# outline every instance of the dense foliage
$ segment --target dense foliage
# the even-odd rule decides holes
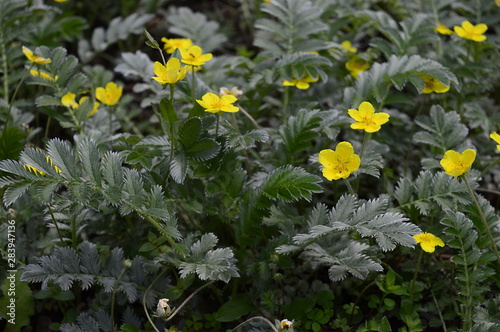
[[[400,0],[362,1],[283,0],[167,1],[1,0],[0,5],[0,233],[1,266],[0,326],[7,331],[129,331],[500,331],[500,157],[500,1]],[[14,319],[9,303],[16,303]]]

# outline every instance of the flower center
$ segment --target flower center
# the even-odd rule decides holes
[[[341,173],[345,171],[347,171],[348,166],[348,162],[343,161],[339,159],[337,161],[338,163],[336,167],[340,174]]]

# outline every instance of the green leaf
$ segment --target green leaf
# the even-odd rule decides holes
[[[253,305],[248,295],[244,294],[232,299],[221,306],[215,315],[215,319],[219,322],[232,322],[237,320],[243,316],[256,311],[259,309],[254,305]]]
[[[74,180],[80,180],[80,169],[77,164],[76,159],[74,155],[73,150],[69,143],[56,138],[49,141],[47,145],[47,149],[50,157],[53,159],[54,165],[59,167],[61,171],[60,175],[65,179]]]
[[[205,15],[201,13],[196,13],[187,7],[171,7],[166,19],[169,23],[168,29],[169,33],[191,39],[195,45],[199,45],[203,50],[205,52],[210,52],[218,48],[227,40],[226,36],[218,32],[219,28],[219,24],[214,21],[209,21]]]
[[[187,168],[188,166],[186,156],[182,153],[176,153],[172,159],[170,166],[170,175],[174,181],[180,184],[182,184],[184,181],[186,177],[187,173]]]
[[[167,98],[163,98],[160,103],[159,106],[162,118],[171,125],[173,125],[176,121],[180,120],[179,119],[175,111],[174,105],[173,105],[171,100]]]
[[[413,138],[416,142],[433,146],[442,150],[443,152],[453,148],[462,143],[468,134],[468,128],[462,124],[460,115],[454,111],[445,112],[441,106],[437,105],[432,105],[430,112],[430,116],[422,115],[416,118],[415,123],[425,130],[415,133]]]
[[[22,150],[24,145],[24,140],[25,136],[24,131],[17,127],[7,127],[0,132],[0,160],[13,159],[17,158]]]
[[[81,163],[83,168],[93,183],[100,187],[101,185],[101,165],[100,154],[94,141],[86,138],[78,143],[78,152]]]
[[[266,131],[262,130],[252,130],[242,135],[237,131],[230,131],[228,135],[229,137],[227,144],[228,147],[233,148],[237,151],[250,149],[256,146],[256,142],[260,142],[263,143],[268,141],[270,136]]]
[[[384,316],[381,320],[378,327],[378,331],[381,332],[392,332],[392,329],[388,319]],[[385,300],[391,300],[387,298],[386,298]]]
[[[159,43],[155,40],[151,34],[145,29],[144,28],[144,32],[147,39],[146,42],[147,45],[155,49],[160,49]]]
[[[205,161],[214,158],[219,152],[221,148],[218,142],[213,139],[208,138],[206,139],[201,139],[196,141],[195,143],[188,147],[185,147],[184,151],[187,158],[196,160],[197,161]]]
[[[317,134],[317,130],[322,119],[318,114],[319,110],[313,110],[301,109],[296,116],[292,116],[288,119],[287,123],[279,128],[279,132],[287,152],[289,156],[295,156],[301,151],[310,147],[311,141]]]
[[[4,194],[3,201],[6,206],[10,206],[12,204],[33,185],[32,184],[31,182],[25,182],[27,181],[23,182],[20,182],[7,188]]]
[[[258,192],[261,197],[261,202],[264,197],[273,200],[280,200],[286,202],[291,202],[303,199],[307,201],[311,201],[313,193],[318,193],[322,192],[322,188],[319,183],[323,180],[317,176],[311,174],[300,168],[287,165],[276,169],[264,178]]]
[[[202,123],[200,117],[192,117],[187,120],[180,126],[179,131],[180,140],[182,145],[186,148],[188,148],[195,144],[196,144],[201,133]]]

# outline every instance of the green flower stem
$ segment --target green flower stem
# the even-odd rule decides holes
[[[44,137],[47,139],[48,137],[49,129],[50,127],[51,117],[48,117],[46,125]]]
[[[76,116],[72,108],[71,107],[67,107],[67,108],[69,111],[71,118],[75,125],[77,131],[78,131],[79,134],[80,132],[81,134],[82,130],[80,123],[76,117]],[[49,119],[50,121],[50,116]],[[111,125],[110,126],[111,128]]]
[[[365,132],[365,133],[362,144],[359,156],[361,160],[366,145],[370,139],[371,137],[371,133],[369,133]]]
[[[113,332],[115,331],[114,326],[114,316],[115,300],[117,287],[119,282],[126,270],[125,266],[116,280],[114,284],[113,293],[112,291],[111,306],[110,312],[111,320],[111,331]]]
[[[476,197],[465,176],[461,176],[464,181],[477,209],[483,222],[484,226],[487,230],[488,236],[492,244],[493,251],[494,251],[497,258],[498,263],[500,264],[500,256],[495,242],[490,229],[485,218],[482,210]]]
[[[356,195],[356,193],[353,189],[351,185],[347,179],[344,179],[344,181],[350,193],[350,194],[355,195]]]
[[[439,22],[439,18],[436,4],[436,0],[432,0],[431,3],[431,5],[436,26]],[[436,43],[437,45],[437,53],[439,58],[441,58],[443,56],[442,43],[440,38],[439,37]]]
[[[166,239],[172,248],[177,249],[177,245],[173,239],[169,236],[165,234],[163,229],[161,225],[155,220],[153,218],[146,214],[142,211],[135,209],[136,212],[143,217],[153,225]],[[181,253],[177,250],[176,250],[179,255],[183,260],[187,258]]]
[[[362,157],[366,146],[371,137],[371,133],[369,133],[365,132],[362,143],[359,155],[360,160],[362,161]],[[358,176],[354,182],[355,190],[353,190],[353,192],[357,192],[359,187],[360,177]],[[353,194],[354,196],[354,193]]]
[[[274,332],[279,332],[277,328],[266,318],[261,316],[255,316],[245,321],[237,326],[233,329],[232,328],[231,332],[237,332],[237,328],[238,329],[244,325],[251,322],[251,321],[260,320],[264,321],[265,322],[271,327]]]
[[[404,165],[405,174],[408,170],[410,157],[412,149],[413,139],[414,133],[416,129],[415,121],[412,121],[412,124],[411,128],[410,133],[408,136],[409,138],[405,160],[405,167]],[[412,119],[416,119],[419,116],[423,109],[424,103],[420,103],[420,105],[414,118]]]
[[[2,55],[2,70],[4,78],[4,95],[3,99],[6,101],[10,100],[9,99],[9,78],[8,65],[8,61],[6,53],[4,34],[4,31],[0,29],[0,52]]]
[[[143,297],[143,308],[148,320],[153,328],[156,332],[160,332],[155,325],[150,316],[146,305],[146,298],[148,293],[157,281],[166,273],[167,269],[164,269],[153,281],[148,287],[145,291]]]
[[[75,250],[77,249],[77,236],[76,221],[76,217],[73,217],[72,220],[72,245]]]
[[[109,134],[111,137],[112,133],[112,111],[116,108],[114,107],[109,107],[107,108],[108,112],[109,128]]]
[[[372,286],[376,284],[376,281],[374,280],[365,287],[358,295],[354,303],[354,307],[349,316],[348,322],[348,326],[350,326],[352,324],[352,320],[354,315],[354,309],[361,298],[362,295]]]
[[[252,123],[257,129],[260,129],[260,127],[258,123],[256,121],[242,106],[238,104],[239,105],[237,105],[242,112]]]
[[[197,289],[184,300],[179,307],[177,307],[175,311],[166,319],[165,320],[166,322],[172,319],[180,310],[185,304],[199,292],[205,288],[209,286],[215,282],[216,281],[212,280],[211,281],[203,285]]]
[[[287,118],[288,112],[288,107],[290,98],[290,94],[289,87],[284,87],[283,102],[282,101],[283,106],[282,115],[282,123],[285,123]]]
[[[495,160],[488,165],[481,173],[476,179],[477,182],[485,173],[486,173],[488,169],[500,161],[500,158],[499,158]]]
[[[216,114],[216,130],[215,135],[217,138],[218,134],[219,126],[220,118],[220,114],[218,114],[221,112],[219,112],[217,113]]]
[[[444,319],[438,302],[432,289],[432,286],[430,285],[429,289],[435,305],[437,309],[438,314],[442,325],[443,331],[443,332],[447,332],[446,324]]]
[[[194,105],[196,103],[195,94],[195,74],[194,67],[195,66],[191,65],[192,70],[191,75],[192,73],[192,79],[191,94],[193,101]]]
[[[63,239],[62,234],[55,219],[53,212],[49,204],[48,206],[48,210],[51,216],[53,222],[57,231],[57,232],[62,245],[64,243]]]
[[[11,118],[11,111],[13,104],[13,103],[21,85],[23,84],[29,72],[33,67],[35,63],[31,63],[30,67],[28,69],[24,74],[20,81],[16,87],[9,103],[9,106],[7,111],[7,115],[2,133],[2,134],[1,138],[2,144],[5,139],[5,133],[8,126],[8,124]],[[4,73],[5,78],[5,82],[7,82],[7,75],[8,74]],[[5,99],[6,103],[8,100],[8,96],[7,94],[7,99]]]
[[[171,164],[174,153],[176,145],[175,128],[175,123],[169,123],[169,129],[171,146],[169,160],[169,167]],[[170,90],[170,101],[173,107],[174,101],[175,85],[173,84],[169,84]]]
[[[163,52],[161,48],[158,48],[159,51],[163,62],[163,65],[166,65],[166,60],[164,56]]]
[[[419,271],[419,269],[423,255],[423,250],[420,250],[420,252],[415,270],[413,277],[410,284],[410,293],[409,297],[410,301],[413,301],[414,287],[415,282]]]

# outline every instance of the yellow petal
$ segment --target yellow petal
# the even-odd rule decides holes
[[[308,89],[310,86],[311,85],[305,82],[300,80],[298,81],[297,82],[296,87],[299,89],[304,90]]]
[[[336,153],[331,149],[326,149],[319,152],[318,160],[322,166],[323,165],[325,168],[329,168],[333,166],[335,158],[336,158]]]
[[[461,157],[465,165],[466,164],[470,168],[476,157],[476,151],[471,149],[467,149],[462,153]]]
[[[367,125],[364,130],[368,133],[373,133],[379,131],[381,128],[381,126],[377,124],[373,123]]]
[[[364,119],[365,118],[361,117],[359,111],[355,109],[348,109],[348,113],[350,117],[359,122],[363,121]]]
[[[500,144],[500,135],[498,133],[494,132],[490,134],[490,138],[494,140],[496,143]]]
[[[170,70],[171,69],[175,69],[179,70],[181,65],[181,63],[179,59],[175,58],[171,58],[167,61],[166,68],[166,69]]]
[[[354,150],[352,144],[344,141],[345,142],[341,142],[337,145],[336,150],[339,155],[344,156],[350,155],[354,153]]]
[[[341,178],[341,176],[338,172],[331,168],[324,168],[322,171],[323,176],[330,181],[335,180],[337,180]]]
[[[462,28],[466,31],[470,31],[474,29],[474,27],[469,21],[466,21],[462,22]]]
[[[368,102],[365,101],[360,104],[358,109],[359,109],[361,115],[365,117],[368,115],[370,116],[375,113],[375,110],[372,104]]]
[[[380,113],[375,113],[372,118],[373,121],[379,125],[381,125],[387,123],[389,120],[390,116],[388,113],[382,112],[378,112]]]
[[[76,101],[75,100],[76,94],[69,92],[68,91],[61,99],[61,103],[65,106],[70,107],[74,107],[79,105],[76,105]]]
[[[228,94],[230,95],[224,95],[219,98],[221,99],[223,103],[233,103],[237,101],[237,99],[234,95]]]
[[[365,128],[368,126],[363,122],[355,122],[350,125],[350,128],[354,129],[365,130]]]
[[[477,24],[477,25],[473,27],[473,32],[476,34],[484,34],[487,30],[488,28],[486,24],[484,24],[480,23],[482,24]]]
[[[481,42],[487,39],[487,37],[483,35],[473,35],[472,38],[472,40],[477,42]]]
[[[455,33],[460,37],[464,38],[466,36],[466,32],[465,31],[462,27],[456,26],[454,28]]]

